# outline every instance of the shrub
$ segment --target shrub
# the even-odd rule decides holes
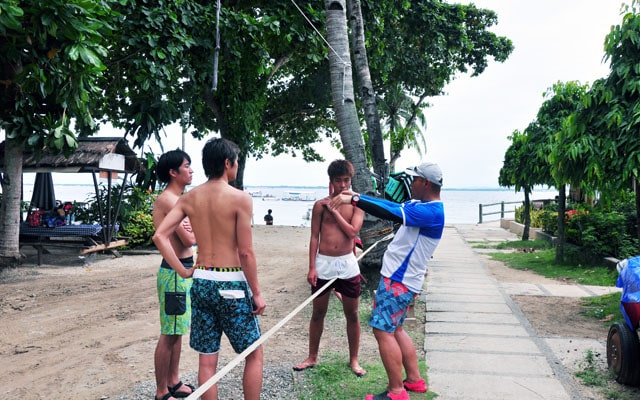
[[[538,209],[530,208],[530,227],[537,228],[542,228],[543,226],[542,216],[544,213],[544,209]],[[524,206],[520,206],[515,208],[515,221],[519,223],[524,224]]]
[[[155,227],[153,221],[153,217],[151,212],[140,211],[136,211],[131,214],[129,219],[122,229],[122,234],[130,238],[129,240],[128,247],[148,246],[152,244],[152,237],[155,231]]]
[[[128,247],[145,246],[151,244],[151,239],[155,230],[152,217],[152,211],[154,202],[157,197],[157,193],[149,190],[144,190],[137,187],[125,186],[124,192],[117,219],[120,225],[120,235],[130,237]],[[105,214],[107,211],[107,200],[108,196],[107,189],[104,185],[100,185],[98,195],[94,195],[87,199],[87,203],[82,207],[74,207],[74,213],[77,220],[81,220],[87,223],[100,223],[99,212],[100,206]],[[112,207],[116,207],[119,194],[122,189],[122,185],[113,185],[111,193],[112,203]]]
[[[580,218],[582,228],[581,240],[584,250],[598,257],[613,256],[617,258],[625,258],[636,253],[637,250],[634,245],[635,240],[626,232],[626,225],[625,216],[618,212],[613,211],[611,212],[594,212],[587,214]],[[632,254],[628,254],[630,247],[635,249]]]

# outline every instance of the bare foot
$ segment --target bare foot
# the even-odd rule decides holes
[[[351,368],[352,372],[358,377],[362,377],[366,375],[367,373],[367,371],[365,370],[357,364],[356,365],[352,365]]]
[[[308,358],[296,366],[292,367],[294,371],[302,371],[315,367],[317,364],[317,360],[310,358]]]

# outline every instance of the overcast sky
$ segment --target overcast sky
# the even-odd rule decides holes
[[[542,93],[555,82],[577,80],[585,84],[608,75],[608,64],[603,63],[603,42],[612,25],[620,24],[621,18],[619,12],[621,3],[616,0],[479,0],[472,2],[479,7],[493,9],[498,15],[498,25],[492,29],[495,33],[510,38],[516,49],[503,64],[492,62],[482,75],[476,78],[460,77],[446,87],[444,96],[430,100],[431,106],[427,111],[428,124],[426,136],[428,149],[425,159],[439,163],[443,170],[445,187],[454,188],[498,187],[498,177],[505,152],[510,143],[507,137],[516,129],[523,130],[533,120],[543,100]],[[306,165],[301,161],[296,162],[284,157],[277,157],[258,162],[250,161],[245,174],[245,185],[311,184],[325,185],[327,162]],[[406,154],[397,163],[397,169],[412,165],[420,161],[416,154]],[[330,149],[325,157],[329,161],[341,155]]]
[[[534,118],[543,100],[542,95],[554,82],[575,80],[591,84],[594,80],[608,75],[608,63],[603,62],[603,42],[611,27],[622,22],[619,12],[621,3],[617,0],[479,0],[472,2],[479,7],[493,9],[498,15],[498,25],[492,29],[495,33],[510,38],[516,49],[503,64],[491,62],[483,74],[475,78],[460,76],[445,88],[446,95],[430,100],[431,107],[427,111],[428,125],[426,134],[428,150],[424,160],[438,162],[443,169],[445,188],[498,188],[498,177],[504,154],[510,143],[507,138],[515,129],[523,131]],[[315,146],[328,161],[321,163],[307,163],[287,156],[271,157],[248,161],[244,179],[246,186],[278,185],[301,186],[326,186],[328,162],[341,157],[340,153],[326,144]],[[203,142],[188,139],[185,150],[191,155],[195,172],[194,185],[204,181],[200,157]],[[180,128],[167,128],[168,136],[163,142],[165,151],[181,145]],[[396,165],[398,170],[421,162],[415,152],[406,152]],[[149,145],[153,151],[160,153],[159,145]],[[63,184],[62,179],[56,177],[55,181]]]

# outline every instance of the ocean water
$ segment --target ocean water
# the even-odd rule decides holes
[[[252,192],[254,213],[253,222],[257,224],[264,224],[263,217],[270,208],[274,219],[274,225],[293,226],[309,226],[308,214],[315,200],[328,195],[328,188],[324,187],[246,187],[247,192]],[[479,220],[479,204],[511,203],[516,202],[519,204],[505,204],[505,217],[514,218],[513,209],[524,201],[524,193],[499,188],[493,189],[445,189],[440,193],[445,209],[445,219],[447,224],[476,224]],[[94,196],[94,190],[93,185],[83,184],[55,184],[56,199],[63,201],[86,201]],[[543,189],[534,191],[531,196],[532,200],[553,199],[557,194],[556,190]],[[33,190],[33,185],[25,182],[23,199],[30,200]],[[484,213],[496,212],[500,211],[500,205],[483,206]],[[501,219],[499,214],[483,216],[483,222],[494,221]],[[299,198],[303,200],[284,200],[287,198]]]
[[[517,193],[512,190],[496,189],[442,189],[441,196],[445,209],[445,219],[447,224],[475,224],[479,222],[479,204],[509,203],[518,202],[518,204],[504,204],[505,217],[514,218],[513,210],[524,202],[524,193]],[[328,195],[328,189],[324,187],[309,187],[301,188],[279,187],[249,187],[245,189],[255,195],[261,194],[275,197],[254,197],[254,222],[258,224],[263,223],[263,217],[270,208],[274,217],[274,225],[309,226],[309,221],[301,218],[307,216],[308,211],[313,205],[314,201],[285,201],[272,199],[286,197],[288,192],[293,191],[314,192],[317,200]],[[555,190],[539,190],[532,193],[530,198],[534,200],[554,199],[557,193]],[[483,206],[483,213],[498,212],[502,209],[500,204],[493,206]],[[484,222],[500,220],[500,214],[482,216]]]

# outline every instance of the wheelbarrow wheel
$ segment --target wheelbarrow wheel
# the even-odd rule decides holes
[[[613,375],[617,382],[627,385],[636,386],[640,385],[640,341],[636,332],[632,331],[625,323],[617,322],[610,327],[607,340],[607,362],[609,370]]]

